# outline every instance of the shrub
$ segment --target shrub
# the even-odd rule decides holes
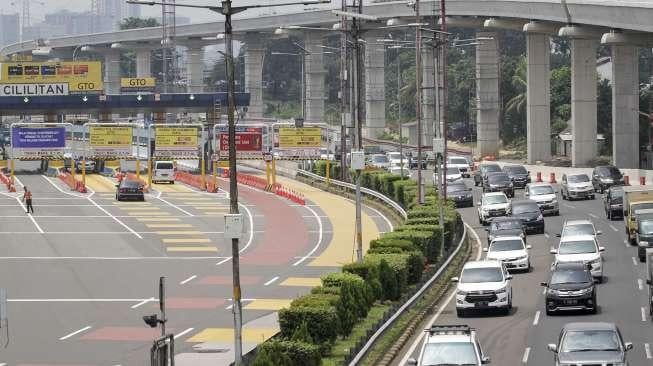
[[[379,281],[379,273],[377,264],[363,261],[364,262],[357,262],[348,264],[342,267],[343,272],[355,274],[363,278],[366,284],[370,287],[371,293],[368,293],[368,297],[372,297],[369,304],[371,305],[375,299],[383,299],[383,289],[381,284]]]
[[[379,274],[380,272],[379,280],[384,291],[384,300],[395,300],[400,297],[400,293],[396,274],[394,271],[385,260],[381,260],[379,266]]]
[[[334,306],[338,300],[338,295],[324,292],[315,294],[313,293],[299,297],[295,299],[291,302],[291,307],[298,307],[302,306],[309,307],[323,307]]]
[[[379,267],[379,280],[383,288],[384,294],[384,299],[396,299],[405,291],[408,280],[408,259],[410,255],[405,253],[403,254],[369,254],[365,257],[365,261],[375,264]],[[387,285],[381,277],[388,274],[386,273],[392,273],[396,279],[397,289],[391,289],[391,291],[386,287]],[[381,268],[382,266],[380,262],[385,261],[391,270],[390,272]]]
[[[357,298],[356,291],[353,284],[347,281],[344,281],[341,286],[341,292],[338,303],[336,305],[336,310],[340,323],[340,333],[342,336],[346,336],[350,334],[359,316],[358,309],[358,305],[359,299]]]
[[[386,174],[383,179],[382,188],[381,188],[384,195],[391,198],[394,197],[395,190],[394,187],[394,182],[399,181],[401,180],[401,176],[394,174]]]
[[[384,238],[403,239],[412,242],[415,246],[419,248],[429,263],[434,263],[439,252],[440,244],[440,227],[436,227],[436,230],[431,232],[414,230],[410,229],[388,233],[384,235]]]
[[[321,176],[326,176],[326,162],[324,161],[317,161],[314,165],[313,169],[313,173],[314,173]]]
[[[384,247],[393,247],[401,249],[403,251],[410,251],[419,250],[418,246],[414,245],[411,241],[407,240],[388,237],[385,235],[380,238],[370,241],[370,248],[373,249]]]
[[[438,225],[439,223],[439,216],[431,217],[433,216],[426,216],[424,217],[418,217],[410,218],[406,220],[405,225],[423,225],[421,224],[430,225]]]
[[[259,345],[259,352],[272,361],[272,365],[277,366],[317,366],[321,365],[321,356],[319,347],[309,343],[284,339],[282,340],[271,339]],[[263,363],[260,365],[269,365]],[[257,359],[256,363],[260,356]]]
[[[291,359],[284,353],[276,349],[272,349],[264,347],[260,347],[258,352],[256,358],[252,364],[252,366],[288,366],[292,365]]]
[[[301,325],[303,323],[310,324],[309,331],[311,337],[315,343],[323,347],[323,351],[328,349],[337,336],[339,327],[339,320],[334,306],[313,307],[305,306],[291,306],[292,307],[279,310],[279,323],[282,337],[290,338]]]

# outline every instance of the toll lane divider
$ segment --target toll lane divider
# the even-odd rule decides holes
[[[3,184],[5,184],[9,192],[16,192],[15,186],[11,179],[4,174],[3,172],[0,172],[0,182]]]
[[[150,192],[150,188],[146,181],[141,178],[140,178],[134,173],[127,173],[126,175],[126,179],[131,180],[137,181],[142,185],[144,193],[148,193]]]
[[[284,186],[280,184],[269,185],[266,179],[261,177],[245,174],[237,173],[237,179],[238,183],[256,188],[262,190],[272,192],[278,196],[283,197],[300,205],[305,205],[305,197],[300,193]]]
[[[74,179],[72,175],[66,172],[62,172],[60,171],[58,176],[60,180],[66,183],[71,190],[76,191],[82,193],[87,193],[87,190],[83,182]]]

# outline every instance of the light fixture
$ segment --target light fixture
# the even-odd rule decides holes
[[[141,101],[142,99],[142,97],[139,93],[136,98],[138,100],[136,101]]]
[[[85,94],[82,98],[83,103],[84,102],[87,102],[88,100],[88,98]]]
[[[29,97],[24,97],[23,99],[24,103],[28,103],[30,101]]]
[[[194,94],[190,94],[189,98],[191,101],[195,100],[195,98]]]
[[[111,49],[119,49],[123,48],[123,45],[121,43],[117,42],[116,43],[112,43],[110,46]]]

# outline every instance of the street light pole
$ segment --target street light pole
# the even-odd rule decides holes
[[[416,35],[416,70],[415,74],[416,90],[416,110],[417,132],[417,196],[417,200],[420,205],[424,204],[424,197],[422,175],[422,141],[423,137],[422,124],[422,113],[421,109],[422,103],[422,77],[421,38],[421,28],[419,24],[421,23],[419,4],[419,0],[415,0]]]

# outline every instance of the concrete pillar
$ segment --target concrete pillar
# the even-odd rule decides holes
[[[365,123],[362,136],[370,138],[375,138],[382,134],[385,128],[386,123],[385,114],[385,47],[378,44],[377,40],[380,35],[375,32],[369,32],[365,34],[364,78],[365,82]]]
[[[548,34],[528,33],[526,37],[527,43],[527,160],[530,165],[538,161],[547,161],[551,159],[550,97],[550,38]]]
[[[497,33],[493,32],[477,32],[477,37],[492,38],[485,40],[476,46],[477,112],[477,149],[478,153],[481,157],[489,155],[497,156],[499,149],[499,119],[500,105],[499,82],[499,57]]]
[[[103,79],[105,94],[120,94],[120,80],[121,76],[120,67],[120,50],[108,50],[103,52],[104,58],[104,75]]]
[[[571,98],[572,118],[571,122],[572,144],[572,166],[576,167],[585,166],[597,156],[597,87],[596,64],[596,54],[598,41],[594,39],[579,39],[571,38]]]
[[[613,139],[612,144],[613,164],[619,168],[634,169],[639,169],[639,63],[637,48],[631,45],[612,45],[612,133]]]
[[[151,50],[147,48],[145,49],[136,49],[136,77],[141,78],[147,77],[151,77]]]
[[[264,41],[261,34],[256,33],[245,36],[246,49],[245,58],[245,92],[250,93],[250,104],[248,108],[247,116],[253,118],[262,118],[264,105],[263,103],[262,72],[263,60],[265,53]]]
[[[320,47],[323,43],[323,35],[315,32],[304,32],[304,47],[309,53],[304,56],[305,90],[304,100],[305,106],[305,121],[321,123],[325,122],[325,102],[326,98],[325,87],[325,81],[326,71],[324,67],[324,49]]]
[[[186,68],[187,72],[187,93],[200,93],[204,91],[204,71],[203,50],[202,46],[193,46],[188,48],[187,53],[187,60],[188,64]]]
[[[435,94],[436,92],[436,80],[435,75],[436,65],[434,48],[425,45],[422,49],[422,70],[422,127],[423,139],[422,144],[425,145],[430,146],[435,136],[436,110]]]

